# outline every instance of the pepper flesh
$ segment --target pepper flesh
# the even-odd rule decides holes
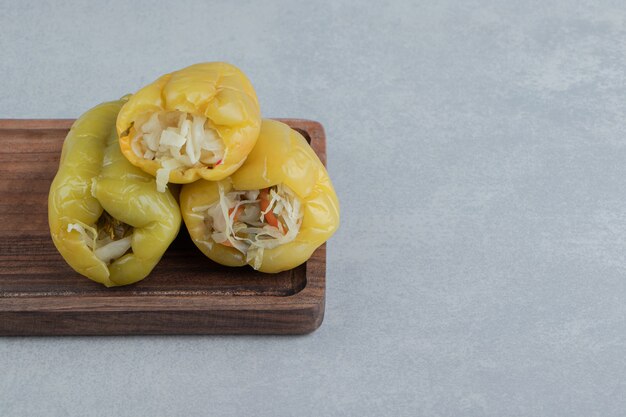
[[[155,177],[162,166],[161,162],[155,159],[148,159],[138,156],[132,148],[132,140],[136,132],[134,124],[136,120],[149,114],[166,111],[176,111],[207,118],[223,142],[226,149],[224,156],[212,166],[207,166],[200,163],[190,167],[180,167],[169,172],[169,182],[181,184],[190,183],[202,178],[209,180],[220,180],[230,175],[240,167],[255,144],[261,124],[260,110],[257,97],[252,85],[245,75],[233,65],[221,62],[196,64],[163,76],[141,89],[129,99],[120,112],[117,121],[117,130],[120,137],[120,146],[125,157],[134,165]]]
[[[183,219],[196,246],[209,258],[221,264],[229,266],[246,266],[246,255],[227,244],[220,244],[213,241],[203,216],[194,209],[213,205],[220,200],[219,186],[227,193],[231,191],[263,190],[278,184],[285,184],[299,197],[302,203],[303,217],[297,237],[292,241],[264,251],[259,271],[273,273],[293,268],[305,262],[317,248],[333,235],[339,224],[339,205],[335,191],[325,168],[315,153],[300,134],[283,123],[271,120],[263,120],[260,133],[256,145],[243,165],[230,177],[219,182],[199,181],[182,187],[180,198]]]
[[[162,193],[156,191],[154,178],[129,163],[120,152],[115,126],[115,122],[119,111],[126,99],[101,104],[88,111],[74,123],[64,142],[59,169],[51,185],[48,204],[49,225],[53,242],[67,263],[77,272],[108,287],[134,283],[146,277],[157,263],[178,232],[181,220],[180,212],[176,201],[169,191]],[[98,258],[85,242],[80,233],[67,226],[81,224],[96,228],[115,239],[128,234],[131,226],[131,250],[108,264]]]

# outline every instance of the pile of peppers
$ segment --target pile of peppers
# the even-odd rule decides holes
[[[72,126],[64,142],[59,168],[50,188],[48,207],[50,232],[55,246],[68,264],[78,273],[108,287],[132,284],[148,276],[176,237],[183,219],[194,243],[211,260],[227,266],[243,266],[247,264],[262,272],[273,273],[293,268],[305,262],[320,245],[333,235],[339,224],[339,203],[326,169],[304,138],[284,123],[262,119],[256,94],[248,78],[238,68],[226,63],[214,62],[197,64],[162,76],[136,93],[118,100],[101,104],[83,114]],[[235,247],[214,242],[207,230],[206,220],[197,214],[197,208],[219,204],[221,191],[267,190],[278,185],[286,186],[297,196],[302,212],[297,236],[288,242],[265,250],[254,263]],[[183,185],[179,196],[170,189],[158,189],[156,178],[164,163],[155,157],[143,157],[133,140],[141,135],[135,122],[143,116],[146,121],[151,114],[181,114],[181,120],[201,120],[221,142],[223,155],[216,163],[204,164],[200,161],[188,166],[178,166],[168,171],[167,182]],[[182,129],[180,135],[194,136]],[[264,218],[272,220],[270,211]]]

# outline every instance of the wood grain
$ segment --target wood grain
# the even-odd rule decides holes
[[[5,120],[0,120],[0,259],[0,335],[114,335],[137,334],[299,334],[311,332],[320,326],[324,316],[326,254],[324,245],[317,250],[308,262],[295,269],[277,274],[262,274],[248,267],[228,268],[212,262],[196,249],[183,226],[179,235],[149,277],[134,285],[108,289],[79,275],[69,267],[55,249],[49,234],[47,215],[47,196],[52,179],[56,173],[63,141],[73,120]],[[318,122],[298,119],[278,119],[288,124],[305,136],[322,161],[326,162],[325,136],[323,128]]]

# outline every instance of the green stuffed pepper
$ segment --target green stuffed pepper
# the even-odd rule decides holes
[[[157,192],[155,178],[129,163],[121,153],[115,126],[118,113],[127,99],[117,101],[103,103],[86,112],[73,125],[64,142],[59,169],[50,188],[48,206],[49,224],[52,238],[56,247],[67,263],[77,272],[108,287],[134,283],[146,277],[157,264],[165,251],[177,235],[181,221],[180,211],[176,201],[169,191]]]

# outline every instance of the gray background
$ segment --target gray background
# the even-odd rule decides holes
[[[397,416],[498,416],[624,416],[626,401],[626,162],[625,117],[626,5],[623,1],[395,2],[389,5],[336,2],[134,2],[114,1],[95,7],[65,1],[31,4],[0,0],[0,117],[75,117],[93,105],[133,91],[163,73],[200,61],[227,60],[241,67],[255,84],[265,116],[310,118],[321,121],[327,129],[329,169],[342,204],[342,227],[329,243],[327,311],[323,326],[305,337],[192,337],[0,338],[0,411],[1,416],[69,415],[136,416],[140,415]]]

